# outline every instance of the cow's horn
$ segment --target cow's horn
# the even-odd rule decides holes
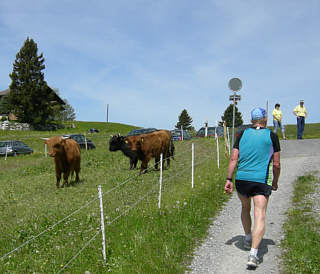
[[[113,136],[114,135],[110,135],[111,139]]]
[[[39,139],[45,140],[49,140],[49,138],[41,138]]]
[[[60,138],[65,139],[69,139],[71,137],[67,137],[63,136]]]

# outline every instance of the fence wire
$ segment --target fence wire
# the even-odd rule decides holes
[[[99,199],[98,197],[93,199],[85,204],[62,219],[58,221],[52,225],[35,236],[28,240],[9,252],[0,257],[0,261],[6,258],[13,253],[19,250],[34,240],[40,237],[71,217],[90,205],[91,204]],[[142,201],[148,197],[150,193],[152,193],[158,185],[154,185],[148,193],[136,201],[128,208],[122,213],[106,224],[109,226],[125,215],[132,209]],[[60,273],[78,257],[82,252],[98,235],[101,230],[99,230],[70,260],[58,273]],[[103,193],[102,196],[104,196],[113,192],[118,189],[122,186],[137,178],[139,174],[130,177],[124,181],[112,188]],[[178,168],[186,167],[186,168],[170,177],[163,179],[167,182],[169,182],[183,173],[191,166],[191,160],[190,163],[185,163],[179,164]],[[204,144],[197,144],[197,155],[199,152],[201,156],[203,153],[208,154],[208,147]],[[200,165],[204,162],[211,158],[214,159],[214,150],[209,154],[210,156],[203,158],[200,162],[193,164],[196,166]],[[185,150],[179,153],[175,153],[174,157],[181,157],[188,153],[191,155],[191,151]],[[152,166],[147,168],[147,172],[161,162],[159,161]],[[159,178],[156,174],[151,181],[152,183]],[[165,161],[173,157],[170,156],[162,160]],[[189,141],[188,144],[192,144]]]

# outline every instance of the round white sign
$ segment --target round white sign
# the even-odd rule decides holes
[[[239,91],[242,87],[242,83],[240,79],[238,78],[232,78],[229,82],[229,84],[228,85],[231,90],[237,92],[235,91]]]

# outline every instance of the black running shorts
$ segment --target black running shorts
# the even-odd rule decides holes
[[[263,195],[267,197],[271,195],[272,191],[272,186],[270,186],[264,183],[252,182],[248,181],[236,180],[236,188],[238,192],[242,195],[246,197],[251,197],[257,195]]]

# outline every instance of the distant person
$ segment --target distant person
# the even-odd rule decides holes
[[[273,121],[274,129],[273,131],[276,135],[277,133],[278,128],[280,128],[282,133],[282,137],[284,140],[286,139],[285,134],[285,129],[282,123],[282,111],[280,109],[280,104],[276,103],[275,106],[274,110],[272,111]]]
[[[224,189],[226,193],[231,194],[233,189],[232,177],[237,166],[237,170],[235,180],[235,184],[238,195],[242,205],[241,216],[242,225],[245,233],[243,247],[250,250],[247,264],[248,268],[256,268],[258,263],[258,248],[265,231],[265,219],[268,200],[273,190],[278,190],[278,180],[280,173],[280,146],[278,136],[266,127],[267,119],[266,111],[261,108],[254,108],[251,113],[251,120],[253,127],[246,129],[239,134],[234,144],[229,164],[226,181]],[[251,230],[252,222],[250,213],[251,211],[251,199],[253,200],[254,208],[254,223],[253,230]]]
[[[303,139],[303,134],[305,122],[305,120],[307,116],[307,112],[305,107],[304,106],[304,101],[302,100],[300,100],[300,104],[294,108],[293,113],[297,118],[297,139]]]

